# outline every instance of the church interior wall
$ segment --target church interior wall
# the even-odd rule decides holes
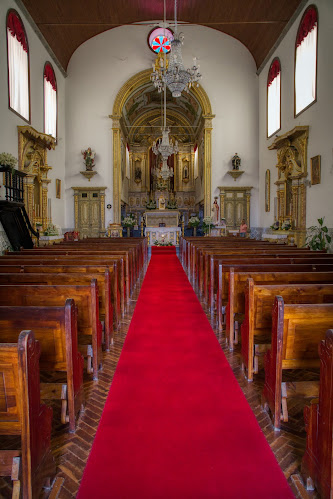
[[[66,141],[65,118],[65,79],[39,39],[15,1],[3,0],[0,3],[0,62],[1,66],[0,77],[0,152],[11,153],[14,157],[18,158],[18,141],[17,126],[24,126],[29,124],[8,108],[7,48],[6,37],[6,18],[8,10],[14,8],[20,15],[26,31],[29,45],[30,67],[30,88],[31,126],[39,132],[43,132],[43,74],[45,61],[50,61],[56,74],[58,102],[58,143],[55,150],[48,151],[48,163],[52,168],[47,175],[51,182],[48,189],[48,196],[51,200],[52,212],[52,221],[61,227],[65,226],[65,204],[64,199],[65,177],[65,157]],[[62,183],[61,199],[56,199],[56,192],[55,179],[60,179]]]
[[[268,150],[268,146],[274,141],[275,135],[267,140],[266,117],[267,77],[270,65],[274,57],[279,57],[281,64],[281,129],[276,135],[282,135],[291,130],[296,126],[309,126],[308,154],[307,155],[308,179],[311,180],[311,173],[310,158],[321,154],[321,183],[307,188],[306,226],[317,225],[317,219],[325,216],[325,223],[328,227],[333,228],[332,192],[333,186],[333,102],[332,95],[333,81],[332,46],[333,30],[332,26],[333,12],[333,4],[331,0],[319,0],[315,2],[318,10],[318,47],[317,70],[317,101],[307,109],[295,118],[294,113],[294,50],[298,27],[305,9],[314,2],[309,2],[295,21],[261,72],[259,79],[259,92],[260,96],[259,109],[259,157],[260,179],[259,183],[260,197],[260,224],[265,228],[269,227],[274,222],[274,198],[276,194],[276,187],[274,183],[277,179],[277,159],[276,150]],[[271,181],[270,212],[265,213],[265,175],[266,169],[270,169],[271,175]]]
[[[151,67],[154,56],[145,43],[149,29],[145,26],[123,26],[103,33],[87,41],[76,50],[69,63],[66,85],[66,125],[67,129],[66,178],[67,226],[72,227],[74,223],[74,206],[71,186],[107,186],[105,204],[112,203],[113,188],[112,167],[113,160],[112,137],[112,121],[109,117],[117,93],[130,77],[143,70]],[[252,203],[252,225],[257,223],[258,145],[258,79],[254,61],[250,53],[241,43],[229,36],[205,27],[184,27],[181,28],[185,35],[183,50],[183,56],[185,67],[191,66],[193,56],[198,57],[203,77],[201,83],[211,102],[212,112],[217,116],[213,119],[212,154],[212,197],[218,193],[218,185],[233,185],[235,181],[226,173],[231,167],[231,159],[236,151],[241,156],[245,172],[242,178],[237,181],[241,185],[250,185],[255,187]],[[96,174],[89,183],[79,172],[83,169],[81,150],[90,146],[96,153]],[[113,220],[113,210],[106,212],[106,224]],[[201,186],[197,186],[197,197],[201,196]]]

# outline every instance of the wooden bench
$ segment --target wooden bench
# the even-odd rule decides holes
[[[21,437],[21,447],[16,450],[0,450],[0,476],[12,476],[13,484],[13,497],[28,499],[38,498],[44,485],[50,485],[50,480],[55,474],[55,464],[50,448],[52,416],[52,409],[40,403],[39,366],[40,345],[35,340],[32,331],[22,331],[17,338],[17,343],[0,344],[0,400],[1,404],[0,417],[0,435],[17,435]]]
[[[262,403],[265,409],[270,409],[272,415],[274,428],[280,429],[281,421],[288,422],[287,398],[293,396],[318,397],[319,383],[312,381],[303,381],[283,382],[283,370],[302,370],[305,378],[307,370],[321,367],[318,351],[318,344],[325,336],[326,331],[333,322],[333,304],[285,304],[281,296],[275,297],[272,315],[272,338],[271,349],[266,352],[265,359],[265,382],[262,397]]]
[[[113,342],[113,309],[111,301],[111,291],[112,287],[111,282],[110,273],[108,269],[103,273],[95,272],[90,274],[86,273],[60,273],[56,270],[51,273],[46,271],[50,268],[45,266],[35,267],[35,273],[31,272],[8,272],[11,268],[8,266],[5,273],[0,273],[0,284],[10,284],[14,283],[23,284],[65,285],[87,285],[91,283],[92,279],[96,279],[98,287],[99,307],[100,320],[104,322],[104,330],[105,334],[104,343],[107,352]],[[0,266],[0,272],[1,272],[3,266]],[[22,266],[23,271],[26,268]],[[58,267],[59,271],[61,267]]]
[[[25,266],[28,265],[32,266],[36,265],[43,266],[53,265],[68,266],[83,267],[88,266],[88,267],[92,266],[96,267],[100,266],[105,267],[103,271],[112,269],[115,263],[117,266],[117,277],[118,289],[120,293],[120,304],[122,317],[125,315],[125,302],[127,294],[125,273],[124,268],[124,260],[121,256],[117,259],[113,257],[111,258],[106,257],[86,256],[78,258],[74,256],[53,255],[30,255],[24,256],[17,255],[11,256],[10,254],[7,256],[0,256],[0,266],[7,265]]]
[[[333,303],[333,284],[307,284],[306,275],[299,278],[303,281],[298,284],[287,284],[283,283],[269,284],[255,284],[253,278],[247,280],[245,292],[245,317],[241,327],[241,345],[242,369],[246,372],[248,381],[252,381],[254,373],[257,373],[259,368],[259,359],[270,346],[271,340],[272,318],[272,309],[276,295],[282,296],[284,303],[290,304],[313,303]]]
[[[252,277],[257,283],[256,274],[267,274],[261,282],[273,284],[275,282],[280,282],[281,274],[290,274],[283,282],[287,283],[296,284],[299,282],[333,282],[333,265],[325,264],[313,265],[309,264],[305,265],[298,264],[282,265],[264,265],[242,265],[235,267],[225,266],[223,271],[225,280],[229,277],[228,294],[228,302],[225,309],[226,321],[226,336],[229,343],[229,347],[232,351],[234,343],[238,343],[235,334],[235,317],[237,317],[237,322],[242,322],[245,312],[245,291],[247,279]],[[301,277],[300,279],[300,273],[307,275],[306,281]],[[297,276],[291,278],[295,272]],[[300,281],[295,281],[295,277]]]
[[[102,328],[99,318],[98,290],[96,281],[94,278],[89,285],[30,285],[23,283],[20,284],[18,280],[13,285],[0,285],[0,304],[7,306],[62,306],[68,297],[73,298],[77,307],[78,337],[79,350],[87,360],[87,372],[93,375],[94,380],[98,380],[98,372],[102,365]]]
[[[333,494],[332,481],[332,467],[333,463],[332,454],[333,402],[333,330],[331,329],[326,332],[325,340],[322,340],[319,346],[320,366],[320,376],[319,399],[312,402],[310,406],[306,406],[304,410],[304,415],[307,433],[306,450],[302,462],[302,473],[306,480],[308,489],[313,490],[314,485],[323,499],[327,499],[332,498]]]
[[[77,328],[77,320],[74,300],[67,299],[64,307],[8,306],[0,306],[0,343],[15,343],[24,324],[29,328],[33,325],[35,338],[39,341],[41,349],[40,364],[40,371],[49,372],[66,372],[66,383],[41,383],[41,400],[57,399],[62,401],[61,414],[61,424],[69,423],[69,432],[75,432],[76,415],[83,410],[84,402],[83,379],[83,357],[78,351]]]

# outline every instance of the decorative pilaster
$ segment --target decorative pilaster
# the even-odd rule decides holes
[[[216,116],[212,114],[202,116],[204,119],[204,216],[210,216],[211,212],[211,145],[212,123],[212,119]]]
[[[113,194],[114,216],[114,223],[120,224],[121,220],[121,191],[122,187],[121,176],[121,138],[120,115],[112,115],[111,117],[113,121],[112,123],[113,137]]]

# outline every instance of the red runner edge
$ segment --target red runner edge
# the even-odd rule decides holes
[[[166,499],[254,498],[287,499],[294,496],[242,392],[201,306],[172,248],[153,248],[151,259],[118,364],[77,497],[79,498]]]

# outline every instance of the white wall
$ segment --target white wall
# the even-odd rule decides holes
[[[53,181],[49,184],[48,197],[52,199],[52,214],[53,222],[63,227],[65,219],[65,206],[64,195],[60,200],[56,198],[55,178],[61,179],[63,185],[65,177],[65,79],[62,75],[15,2],[10,0],[1,0],[0,5],[0,114],[0,152],[8,152],[18,158],[18,143],[17,126],[27,125],[27,122],[20,118],[8,108],[7,50],[6,37],[6,17],[8,9],[13,8],[19,13],[24,24],[29,44],[30,66],[31,126],[38,131],[43,132],[43,75],[44,65],[47,60],[51,62],[56,75],[58,91],[58,144],[55,150],[48,152],[48,163],[53,169],[49,171],[48,177]]]
[[[332,193],[333,189],[333,99],[332,95],[333,79],[332,51],[333,47],[333,0],[318,0],[314,3],[318,9],[319,25],[318,34],[317,100],[314,104],[296,118],[294,118],[294,53],[295,41],[299,24],[305,8],[313,2],[309,2],[286,35],[261,73],[259,79],[259,144],[260,190],[260,226],[267,227],[273,223],[274,215],[274,198],[276,194],[276,187],[274,183],[277,179],[277,160],[276,151],[271,151],[267,149],[274,139],[267,139],[266,120],[266,92],[267,76],[270,64],[274,57],[279,57],[281,62],[281,88],[282,92],[281,115],[282,128],[277,135],[282,135],[297,126],[302,125],[309,125],[308,159],[308,179],[311,179],[310,158],[321,154],[321,184],[307,188],[307,206],[306,223],[307,227],[317,223],[318,218],[325,216],[325,224],[329,227],[333,227]],[[265,173],[266,169],[271,169],[271,211],[266,214],[264,210],[264,195]]]
[[[74,206],[72,186],[106,186],[106,204],[112,203],[112,120],[107,116],[111,114],[116,95],[122,86],[130,77],[143,70],[151,67],[154,56],[148,47],[146,41],[149,28],[142,26],[123,26],[101,34],[87,41],[76,50],[69,63],[66,85],[66,196],[67,208],[66,227],[74,227]],[[258,225],[257,197],[258,173],[258,80],[254,61],[250,53],[241,43],[227,35],[205,27],[184,27],[182,29],[185,35],[183,50],[184,65],[190,67],[193,56],[198,56],[203,76],[201,83],[211,102],[213,112],[216,116],[213,120],[212,155],[212,198],[219,193],[217,186],[224,185],[254,186],[251,215],[251,225]],[[79,172],[85,168],[82,161],[81,150],[90,146],[97,152],[95,169],[98,173],[89,183]],[[240,155],[245,173],[236,183],[226,172],[231,166],[231,159],[236,151]],[[112,218],[114,209],[106,211],[106,225]]]

